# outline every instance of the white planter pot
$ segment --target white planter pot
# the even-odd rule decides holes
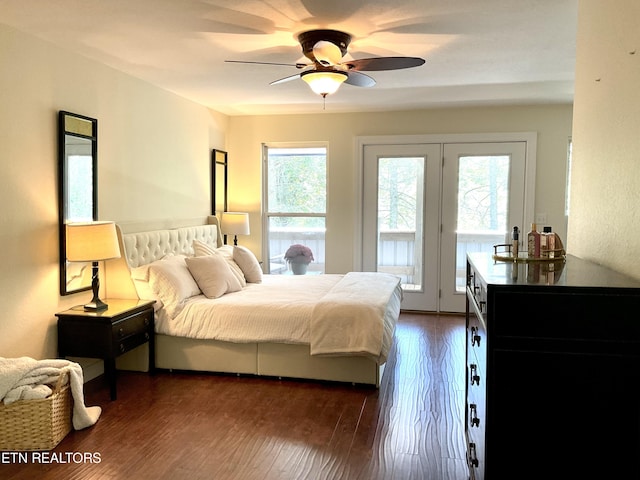
[[[294,275],[302,275],[306,274],[308,266],[308,264],[304,263],[297,263],[291,262],[290,265],[292,271]]]

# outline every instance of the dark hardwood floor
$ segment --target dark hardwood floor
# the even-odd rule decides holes
[[[463,317],[402,313],[380,389],[331,383],[160,371],[154,376],[131,372],[118,372],[118,400],[109,402],[109,390],[101,378],[85,386],[86,405],[102,405],[103,412],[99,422],[89,429],[71,432],[53,451],[59,457],[46,463],[0,462],[0,478],[9,480],[28,479],[204,479],[225,480],[378,479],[461,480],[469,478],[464,459],[464,353],[465,333]]]

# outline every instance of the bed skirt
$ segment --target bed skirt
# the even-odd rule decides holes
[[[156,342],[156,368],[171,370],[182,370],[265,376],[284,378],[333,381],[369,385],[379,387],[384,367],[367,356],[310,356],[310,346],[305,345],[266,343],[234,343],[211,340],[194,339],[157,334],[155,338]],[[125,370],[148,371],[147,344],[118,358],[117,368]]]

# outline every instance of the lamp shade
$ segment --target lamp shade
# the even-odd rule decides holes
[[[222,217],[222,230],[224,234],[231,235],[250,235],[249,218],[248,213],[238,212],[223,212]]]
[[[66,225],[66,246],[67,260],[72,261],[84,262],[105,260],[120,257],[120,251],[114,222],[98,221],[99,222],[76,223],[70,223]]]
[[[336,71],[308,71],[301,74],[301,78],[309,85],[313,92],[324,97],[327,95],[335,93],[343,82],[348,78],[348,73]]]

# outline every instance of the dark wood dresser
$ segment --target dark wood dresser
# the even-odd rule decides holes
[[[466,420],[467,458],[471,479],[640,479],[640,352],[640,282],[577,257],[567,256],[566,262],[553,264],[500,262],[493,259],[491,254],[469,254],[467,265]]]

